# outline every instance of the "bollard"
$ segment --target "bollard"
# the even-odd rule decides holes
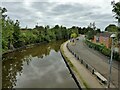
[[[79,59],[80,61],[80,56]]]
[[[81,64],[83,64],[83,60],[81,60]]]
[[[88,64],[86,64],[86,68],[88,69]]]
[[[74,56],[74,51],[73,54]]]
[[[71,53],[74,55],[74,52]]]
[[[95,70],[93,68],[92,73],[93,75]]]
[[[83,61],[83,65],[86,66],[86,64],[84,60]]]
[[[74,54],[75,56],[76,58],[76,54]]]
[[[77,56],[77,60],[79,60],[79,56]]]

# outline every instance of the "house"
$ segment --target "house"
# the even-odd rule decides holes
[[[96,43],[104,44],[107,48],[110,48],[111,46],[111,38],[110,37],[112,33],[106,32],[102,33],[100,33],[95,36],[94,37],[93,42]]]

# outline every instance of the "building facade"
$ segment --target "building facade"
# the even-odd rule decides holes
[[[104,45],[108,48],[112,47],[111,46],[111,38],[110,37],[111,33],[105,32],[104,33],[100,33],[95,36],[94,37],[93,43],[94,42],[95,43],[99,43]]]

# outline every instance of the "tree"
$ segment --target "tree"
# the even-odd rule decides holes
[[[14,22],[9,17],[7,17],[7,15],[4,13],[7,12],[7,9],[6,8],[1,8],[1,12],[2,12],[2,47],[3,47],[3,50],[12,49],[13,48],[13,35],[12,34],[13,34],[13,26],[14,26]],[[7,18],[6,18],[7,17]]]
[[[115,13],[115,17],[118,21],[118,31],[120,32],[120,1],[116,3],[114,1],[110,3],[113,5],[113,10],[111,10]],[[119,36],[120,33],[118,33],[117,37],[118,36],[117,40],[118,38],[118,43],[120,40],[120,36],[119,38],[120,34]],[[119,47],[120,47],[120,43],[119,42]],[[119,49],[119,51],[120,51],[120,50]]]
[[[7,12],[7,9],[5,8],[0,7],[0,10],[1,12],[0,11],[2,18],[0,18],[0,22],[2,24],[2,29],[0,30],[0,32],[2,34],[2,49],[5,50],[7,49],[7,44],[9,43],[6,40],[7,40],[6,37],[3,36],[6,36],[6,32],[8,32],[6,31],[6,21],[5,18],[6,18],[5,12]],[[2,30],[3,30],[3,31]]]
[[[96,34],[98,33],[101,33],[101,30],[98,28],[97,27]]]
[[[7,9],[5,8],[0,7],[1,15],[2,13],[2,18],[4,19],[8,16],[5,14],[7,11]]]
[[[8,42],[8,49],[13,49],[14,48],[13,45],[13,37],[14,29],[13,31],[14,27],[14,23],[8,16],[8,19],[6,21],[6,30],[4,38],[5,37],[6,37]],[[3,32],[4,32],[4,31],[3,30]]]
[[[111,10],[115,13],[115,17],[118,21],[119,28],[120,26],[120,2],[115,3],[114,1],[110,3],[113,5],[113,10]]]
[[[88,31],[86,37],[88,39],[93,39],[94,37],[94,31],[92,30],[93,31]]]
[[[116,25],[112,24],[108,25],[105,29],[105,31],[112,32],[118,32],[118,27]]]
[[[20,32],[19,21],[17,19],[14,25],[14,31],[13,35],[14,39],[14,47],[16,47],[16,48],[21,46],[20,36]]]
[[[72,33],[71,36],[71,38],[76,38],[77,36],[77,34],[76,33]]]
[[[54,29],[59,29],[59,25],[55,25]]]

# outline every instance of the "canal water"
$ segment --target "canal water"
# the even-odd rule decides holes
[[[77,88],[77,86],[70,73],[60,53],[60,45],[64,42],[62,39],[61,41],[51,42],[52,43],[38,45],[31,48],[22,50],[7,54],[2,56],[3,57],[2,68],[2,88]]]

